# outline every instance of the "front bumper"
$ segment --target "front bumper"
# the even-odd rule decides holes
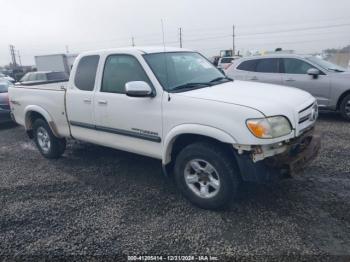
[[[252,160],[250,154],[237,155],[236,159],[241,172],[243,181],[261,182],[289,177],[303,170],[307,164],[311,162],[318,154],[321,144],[321,136],[315,133],[311,130],[287,144],[287,149],[284,153],[276,155],[255,163]]]

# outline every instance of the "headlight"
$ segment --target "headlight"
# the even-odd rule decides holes
[[[248,128],[252,133],[255,136],[259,138],[264,138],[264,139],[281,137],[282,136],[289,134],[292,130],[290,123],[286,117],[282,116],[276,116],[272,117],[263,118],[255,119],[248,119],[246,122]]]

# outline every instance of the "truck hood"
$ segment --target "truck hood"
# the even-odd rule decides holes
[[[229,82],[217,85],[211,87],[203,88],[181,93],[179,95],[200,99],[204,99],[214,101],[239,105],[256,109],[266,116],[283,115],[289,117],[292,122],[296,118],[299,111],[303,109],[307,103],[311,103],[315,100],[309,93],[295,88],[270,84],[259,83],[235,80],[234,82]]]

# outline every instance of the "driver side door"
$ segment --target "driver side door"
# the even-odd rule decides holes
[[[135,56],[127,54],[115,54],[107,56],[105,61],[100,88],[95,94],[94,100],[95,116],[95,122],[96,128],[99,133],[100,144],[104,144],[118,149],[149,156],[159,158],[161,154],[161,138],[162,134],[161,107],[161,94],[157,94],[153,97],[132,97],[127,95],[125,91],[125,84],[134,81],[142,81],[148,83],[153,89],[153,86],[145,71],[139,61]]]

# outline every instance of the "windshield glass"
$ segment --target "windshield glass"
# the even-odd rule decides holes
[[[317,57],[308,57],[306,59],[313,63],[314,63],[326,70],[331,71],[335,71],[342,72],[346,71],[346,69],[337,65],[334,64],[328,61],[321,59]]]
[[[64,72],[52,72],[47,74],[47,80],[51,81],[56,80],[68,80],[69,76]]]
[[[171,52],[167,53],[163,53],[147,54],[143,56],[149,65],[159,81],[165,90],[170,91],[174,90],[176,87],[187,84],[194,83],[206,83],[216,79],[226,77],[207,60],[199,54],[194,52]]]

